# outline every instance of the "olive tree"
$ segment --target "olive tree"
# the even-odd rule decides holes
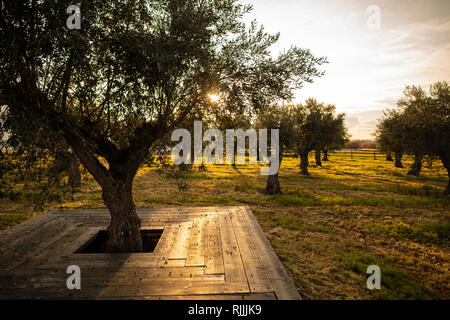
[[[385,111],[382,117],[377,124],[377,127],[375,133],[378,142],[383,150],[389,150],[394,152],[395,156],[395,167],[399,168],[403,168],[402,159],[403,155],[405,152],[405,142],[407,138],[407,133],[406,129],[405,120],[401,111],[393,109]]]
[[[82,16],[81,29],[70,30],[66,29],[67,9],[72,1],[58,1],[0,0],[0,107],[8,109],[9,114],[22,116],[38,124],[40,128],[63,139],[102,188],[102,197],[111,215],[106,248],[108,252],[142,252],[140,225],[132,195],[133,179],[153,144],[173,130],[192,113],[210,108],[208,93],[220,92],[227,109],[233,112],[261,109],[281,99],[290,100],[293,91],[323,73],[316,68],[327,60],[314,57],[309,50],[293,47],[274,58],[269,49],[278,39],[278,35],[269,35],[254,22],[248,28],[242,18],[252,9],[234,0],[139,0],[117,1],[99,0],[79,1]]]
[[[300,157],[300,174],[305,175],[309,175],[308,169],[309,161],[308,157],[310,152],[316,150],[316,164],[321,166],[320,157],[320,151],[325,148],[332,148],[345,143],[348,135],[344,124],[345,114],[335,115],[335,105],[326,105],[322,102],[318,102],[315,98],[308,98],[303,105],[296,106],[296,118],[297,122],[296,127],[297,132],[296,149]]]
[[[404,95],[398,102],[398,107],[402,110],[404,121],[406,124],[406,134],[405,147],[407,151],[415,156],[413,166],[410,171],[411,174],[419,175],[423,157],[438,158],[441,160],[449,175],[449,184],[444,193],[448,195],[450,192],[450,92],[450,87],[446,81],[436,83],[431,86],[428,93],[418,86],[408,86],[404,91]]]
[[[277,173],[272,175],[268,175],[266,187],[266,193],[271,195],[278,194],[282,194],[279,181],[279,170],[281,166],[284,151],[293,148],[297,139],[297,120],[294,107],[290,105],[274,105],[274,106],[267,108],[257,116],[257,127],[270,130],[275,129],[279,129],[279,159]],[[267,142],[271,144],[271,140]]]
[[[320,132],[316,138],[317,142],[315,150],[315,156],[317,166],[322,166],[320,155],[321,151],[323,151],[324,156],[322,160],[325,161],[329,161],[328,156],[328,151],[333,150],[340,148],[347,142],[349,137],[348,130],[345,125],[345,113],[337,114],[336,116],[336,109],[334,105],[328,105],[323,108],[323,113],[321,121]]]

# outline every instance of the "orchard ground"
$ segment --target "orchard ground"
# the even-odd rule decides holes
[[[267,177],[260,175],[259,165],[206,165],[206,171],[195,167],[190,171],[181,172],[155,164],[145,166],[139,171],[134,184],[134,197],[137,207],[170,207],[183,206],[248,205],[251,209],[279,257],[293,279],[302,297],[308,299],[450,299],[450,198],[441,196],[448,180],[447,174],[440,161],[436,161],[431,168],[425,164],[420,178],[406,175],[413,159],[404,159],[405,169],[395,169],[393,162],[386,162],[380,155],[376,161],[368,157],[364,159],[350,159],[348,155],[330,154],[330,162],[324,162],[322,167],[315,167],[312,153],[310,157],[310,176],[299,176],[299,159],[294,157],[284,157],[280,173],[280,183],[284,195],[269,196],[264,193]],[[14,200],[0,199],[0,229],[6,229],[37,214],[26,199],[32,188],[28,185],[26,189],[18,185],[19,198]],[[50,204],[46,209],[88,208],[104,207],[100,188],[90,175],[84,173],[82,189],[67,198],[62,202]],[[382,289],[370,291],[366,288],[367,267],[374,264],[380,266]]]

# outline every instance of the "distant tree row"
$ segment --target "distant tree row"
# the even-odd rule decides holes
[[[362,149],[379,149],[380,147],[379,143],[375,141],[363,140],[351,140],[344,144],[343,148],[346,149],[355,149],[353,150]]]
[[[384,114],[383,118],[379,120],[375,134],[382,149],[387,155],[386,160],[392,160],[391,153],[395,154],[395,166],[403,169],[402,156],[406,154],[414,156],[414,162],[408,174],[418,176],[421,170],[424,157],[432,159],[440,158],[449,175],[449,184],[444,192],[447,196],[450,192],[450,87],[446,81],[434,83],[427,92],[418,86],[408,86],[404,91],[404,95],[397,103],[397,108],[388,110]]]
[[[298,154],[300,158],[300,174],[305,175],[309,175],[308,167],[309,163],[308,157],[310,152],[315,151],[316,164],[321,167],[321,152],[325,153],[323,160],[328,161],[327,155],[330,150],[334,150],[342,147],[348,140],[349,136],[347,128],[345,126],[345,113],[336,114],[336,109],[334,105],[326,105],[312,98],[308,98],[304,104],[274,106],[265,110],[258,115],[257,120],[257,125],[262,128],[273,129],[279,128],[280,132],[280,167],[282,160],[282,154],[284,150],[295,150]],[[276,175],[269,176],[267,181],[266,192],[269,194],[282,194],[277,173]]]

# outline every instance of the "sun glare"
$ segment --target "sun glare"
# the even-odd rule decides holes
[[[219,95],[214,93],[215,94],[208,94],[208,96],[211,101],[211,102],[216,103],[218,103],[220,101],[220,97]]]

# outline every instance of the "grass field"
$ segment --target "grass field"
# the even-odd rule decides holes
[[[259,175],[259,166],[249,165],[233,167],[229,165],[207,166],[207,171],[201,172],[197,169],[180,175],[181,181],[187,184],[188,190],[179,191],[179,182],[154,166],[146,166],[139,171],[134,187],[135,202],[138,207],[206,206],[221,205],[249,205],[279,257],[292,277],[301,295],[308,299],[450,299],[450,248],[449,244],[450,224],[450,199],[440,196],[447,183],[447,175],[439,161],[431,168],[425,167],[420,177],[406,176],[411,161],[404,161],[405,169],[395,169],[392,162],[387,162],[381,157],[363,160],[330,154],[330,162],[324,162],[322,167],[315,167],[311,156],[310,176],[299,176],[299,158],[284,158],[279,178],[284,195],[268,196],[264,194],[266,177]],[[104,206],[99,186],[88,176],[84,176],[82,189],[61,204],[51,204],[48,208],[91,208]],[[0,228],[5,229],[35,215],[26,200],[0,200]],[[366,268],[373,263],[381,267],[382,290],[369,291],[366,287]]]

